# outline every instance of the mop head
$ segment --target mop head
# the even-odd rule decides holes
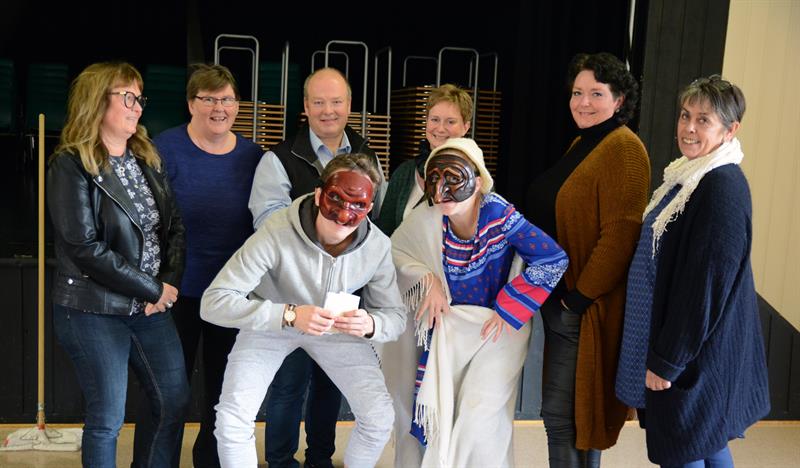
[[[41,428],[37,426],[29,429],[20,429],[8,435],[0,447],[0,451],[19,451],[28,450],[51,451],[77,451],[81,450],[82,429],[63,429]]]

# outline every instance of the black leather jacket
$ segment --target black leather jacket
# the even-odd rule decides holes
[[[162,251],[159,277],[154,277],[138,269],[143,249],[144,235],[137,216],[130,216],[136,210],[112,168],[106,167],[95,177],[85,171],[79,157],[64,153],[54,158],[50,164],[47,176],[47,202],[53,224],[57,270],[52,293],[54,303],[88,312],[118,315],[130,315],[133,309],[133,297],[154,303],[161,297],[163,281],[177,287],[180,283],[185,257],[184,227],[165,173],[156,171],[137,159],[155,199],[161,217],[160,246]]]

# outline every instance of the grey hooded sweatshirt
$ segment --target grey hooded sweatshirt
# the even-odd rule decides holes
[[[406,312],[396,282],[395,268],[392,260],[390,240],[366,218],[356,231],[356,238],[349,248],[337,257],[331,257],[317,242],[313,224],[316,211],[312,193],[295,200],[290,206],[272,214],[228,261],[203,294],[200,314],[204,320],[220,326],[246,330],[281,331],[284,306],[288,303],[323,306],[327,291],[353,293],[361,288],[362,306],[374,319],[374,332],[370,340],[377,342],[395,341],[406,327]]]

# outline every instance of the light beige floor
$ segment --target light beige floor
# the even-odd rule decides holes
[[[788,422],[761,422],[746,432],[746,439],[732,442],[731,447],[737,468],[800,468],[800,421]],[[516,466],[528,468],[547,467],[546,441],[543,427],[540,421],[517,421],[515,425],[514,445]],[[604,452],[602,467],[607,468],[634,468],[655,466],[647,461],[643,432],[636,423],[629,423],[623,430],[616,446]],[[0,452],[0,467],[7,468],[68,468],[80,466],[80,453],[29,452]],[[130,466],[133,426],[125,426],[120,436],[117,461],[119,467]],[[191,467],[191,447],[197,431],[197,424],[188,424],[185,433],[181,463],[181,467]],[[353,423],[340,423],[337,429],[337,451],[333,460],[337,466],[342,466],[342,454]],[[392,450],[390,441],[378,464],[378,468],[388,468],[392,466]],[[259,459],[263,460],[263,424],[259,424],[256,432]],[[4,439],[7,434],[25,426],[0,425],[0,439]],[[297,458],[301,460],[304,447],[302,443]],[[262,462],[258,467],[266,467],[266,463]]]

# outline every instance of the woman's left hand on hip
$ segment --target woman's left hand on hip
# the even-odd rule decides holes
[[[653,391],[660,391],[668,389],[671,387],[671,382],[660,377],[648,369],[646,373],[646,388],[647,388]]]
[[[482,327],[481,332],[481,339],[485,340],[491,336],[494,343],[500,338],[504,331],[510,333],[510,328],[507,322],[503,319],[498,314],[494,314],[493,317],[487,320]]]

